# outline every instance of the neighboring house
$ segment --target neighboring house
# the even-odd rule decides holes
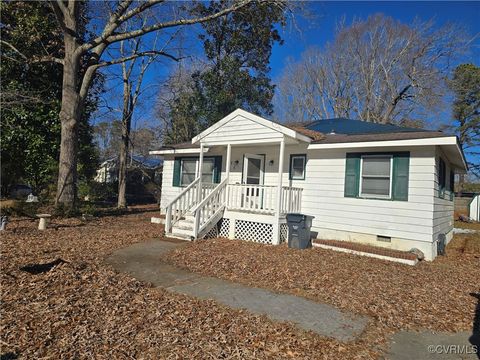
[[[455,172],[466,172],[467,166],[456,137],[437,132],[343,119],[318,120],[305,127],[288,127],[238,109],[186,143],[151,151],[150,154],[163,155],[164,159],[161,213],[166,214],[165,229],[167,234],[190,239],[200,238],[217,229],[219,236],[249,240],[271,244],[280,244],[287,237],[286,213],[299,212],[314,216],[312,230],[317,238],[358,242],[406,251],[416,248],[424,252],[426,260],[433,260],[437,254],[437,242],[451,239],[453,231],[453,181]]]
[[[161,176],[163,161],[157,158],[146,157],[139,155],[134,155],[128,158],[128,170],[137,169],[141,170],[143,178],[148,177],[156,182]],[[119,157],[117,156],[103,161],[96,172],[95,181],[101,183],[113,183],[118,181],[118,175]]]

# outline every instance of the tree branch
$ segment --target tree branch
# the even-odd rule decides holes
[[[15,46],[8,42],[0,39],[0,43],[5,45],[9,47],[16,53],[21,56],[24,60],[28,60],[28,57],[25,55],[15,47]]]
[[[174,56],[163,51],[147,51],[138,53],[128,56],[108,61],[106,61],[93,65],[97,68],[107,66],[118,64],[132,60],[140,57],[149,56],[164,56],[178,62],[179,61],[184,58],[178,58]]]
[[[102,43],[106,43],[110,44],[116,42],[137,37],[162,29],[170,28],[178,26],[191,25],[206,22],[223,16],[239,9],[251,3],[254,0],[242,0],[237,2],[233,5],[218,12],[217,13],[202,17],[187,19],[174,20],[160,23],[128,32],[112,34],[107,37],[105,33],[90,42],[83,44],[80,48],[82,53],[86,52]],[[150,0],[150,7],[164,1],[162,0]]]
[[[59,64],[64,65],[64,60],[50,55],[46,56],[33,58],[31,61],[28,62],[33,63],[53,62]]]

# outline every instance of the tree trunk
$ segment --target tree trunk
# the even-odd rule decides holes
[[[62,99],[61,110],[59,116],[61,123],[61,139],[57,190],[56,201],[56,205],[62,204],[69,209],[74,209],[76,205],[77,191],[77,171],[78,127],[79,120],[82,115],[83,107],[78,91],[79,71],[80,61],[79,57],[75,55],[76,42],[75,38],[67,33],[64,36],[65,52],[62,91]]]
[[[123,107],[122,122],[122,138],[119,159],[118,191],[118,195],[117,208],[127,208],[126,195],[127,160],[128,156],[132,113],[133,107],[131,96],[131,85],[128,81],[124,81]]]

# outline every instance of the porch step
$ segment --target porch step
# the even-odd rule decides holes
[[[193,227],[182,227],[174,226],[172,230],[172,234],[173,234],[185,237],[189,239],[192,236],[193,232]]]
[[[183,228],[189,228],[192,230],[193,230],[194,220],[186,219],[182,220],[177,221],[173,227],[176,228],[176,227]]]
[[[171,232],[173,233],[168,234],[168,237],[184,240],[191,241],[191,235],[188,235],[180,234],[176,232]]]

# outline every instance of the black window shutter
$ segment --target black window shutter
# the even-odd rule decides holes
[[[360,169],[360,154],[349,153],[346,157],[345,179],[344,192],[344,197],[358,197],[359,193]]]
[[[409,161],[410,155],[407,151],[406,153],[402,153],[394,154],[393,159],[392,199],[395,200],[408,201],[408,192],[409,170]]]

